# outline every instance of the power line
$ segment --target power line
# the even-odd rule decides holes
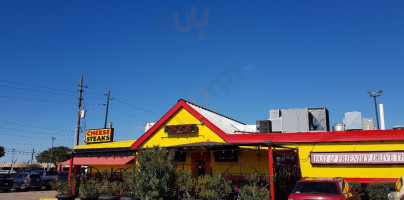
[[[4,80],[0,80],[0,82],[10,83],[13,84],[26,86],[40,88],[52,90],[65,91],[72,92],[76,92],[73,90],[61,89],[57,88],[53,88],[42,86],[33,85],[29,84],[21,83],[10,81]]]
[[[120,103],[133,108],[144,112],[148,114],[155,115],[155,116],[159,116],[159,114],[153,111],[147,109],[132,105],[119,99],[117,99],[115,98],[114,100]]]
[[[41,99],[28,98],[24,97],[17,97],[4,95],[0,95],[0,97],[14,99],[22,100],[31,101],[43,102],[54,103],[71,104],[76,104],[73,102],[69,102],[57,101],[53,100]]]
[[[115,109],[111,107],[110,108],[110,109],[122,114],[126,115],[133,118],[146,122],[149,122],[146,120],[138,117],[122,111]]]
[[[24,132],[29,133],[43,134],[50,135],[66,136],[71,137],[71,136],[65,134],[51,133],[42,132],[32,131],[26,130],[14,129],[10,128],[0,127],[0,129],[2,129],[12,131]]]
[[[7,124],[9,124],[19,126],[28,127],[42,129],[56,131],[70,132],[74,130],[61,129],[51,128],[49,128],[44,127],[29,125],[19,124],[11,122],[1,121],[0,122],[0,123]]]
[[[6,135],[16,137],[28,138],[35,139],[48,140],[49,138],[36,137],[32,136],[21,135],[11,134],[0,132],[0,135]],[[68,141],[73,141],[72,139],[70,140],[65,139],[61,139],[59,140]]]
[[[35,92],[50,94],[58,95],[69,96],[75,96],[75,94],[74,93],[70,94],[64,94],[55,92],[51,92],[38,90],[29,89],[16,87],[10,86],[0,85],[0,87],[4,87],[13,89],[17,90],[21,90]]]

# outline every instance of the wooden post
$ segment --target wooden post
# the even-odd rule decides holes
[[[268,148],[268,153],[269,169],[269,174],[270,188],[271,196],[271,200],[275,200],[275,194],[274,181],[273,158],[272,149],[272,145],[269,145]]]

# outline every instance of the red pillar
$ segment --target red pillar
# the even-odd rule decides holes
[[[68,184],[70,184],[71,179],[71,175],[73,166],[73,152],[70,157],[69,170],[68,180]]]
[[[274,181],[273,179],[274,175],[273,160],[272,147],[270,144],[268,147],[268,154],[269,168],[269,172],[270,188],[271,196],[271,200],[275,200],[275,196]]]

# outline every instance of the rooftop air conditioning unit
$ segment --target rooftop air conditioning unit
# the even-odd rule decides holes
[[[257,120],[256,123],[257,132],[260,133],[268,133],[272,132],[271,123],[271,121],[267,120]]]

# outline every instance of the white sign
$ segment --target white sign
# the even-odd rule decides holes
[[[347,165],[352,164],[404,164],[404,151],[392,151],[390,152],[311,152],[310,156],[311,160],[311,164],[343,164]]]

